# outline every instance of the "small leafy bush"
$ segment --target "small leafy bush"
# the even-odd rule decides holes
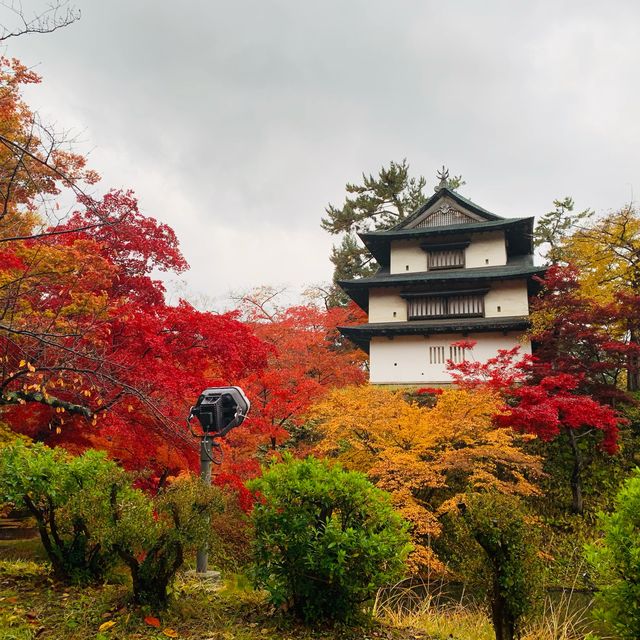
[[[106,572],[120,557],[131,571],[135,602],[161,608],[167,604],[169,588],[177,570],[184,564],[185,553],[210,541],[212,534],[210,518],[223,510],[222,490],[206,485],[193,477],[179,478],[160,494],[152,498],[131,486],[131,476],[101,452],[89,451],[75,457],[60,449],[52,449],[40,444],[28,446],[17,443],[0,451],[0,502],[8,502],[26,507],[36,520],[42,542],[57,578],[69,582],[86,583],[103,579]]]
[[[83,583],[101,580],[115,558],[108,539],[97,534],[104,531],[110,517],[109,495],[104,487],[117,486],[122,494],[131,493],[128,475],[101,452],[89,451],[75,458],[61,449],[52,449],[38,443],[28,447],[20,441],[0,450],[0,501],[26,508],[35,519],[43,546],[52,564],[54,574],[58,579],[69,582]]]
[[[485,588],[486,597],[490,605],[492,621],[497,640],[511,640],[519,634],[524,616],[531,610],[540,585],[540,566],[537,552],[536,527],[527,517],[519,497],[493,492],[468,494],[461,508],[463,522],[469,536],[477,544],[468,546],[468,553],[475,556],[480,550],[490,579]]]
[[[220,489],[206,485],[193,476],[178,479],[152,500],[140,491],[122,494],[116,486],[111,487],[111,498],[113,525],[107,535],[111,540],[114,549],[130,570],[133,585],[134,601],[139,604],[150,605],[159,610],[167,605],[170,587],[177,571],[184,563],[185,553],[211,541],[210,516],[223,510],[222,493]]]
[[[640,469],[636,469],[632,477],[625,482],[615,498],[614,511],[610,514],[601,513],[598,518],[605,537],[599,542],[588,546],[586,551],[587,559],[594,571],[594,578],[599,590],[596,601],[596,616],[609,625],[622,640],[636,639],[640,637]]]
[[[310,457],[302,461],[285,454],[283,463],[272,465],[261,478],[251,481],[248,486],[261,494],[252,514],[255,531],[253,579],[256,585],[269,591],[273,604],[290,606],[297,616],[308,622],[320,620],[349,620],[355,616],[361,604],[373,596],[379,587],[400,577],[404,570],[404,561],[410,549],[406,525],[392,509],[388,494],[374,487],[361,473],[343,471],[340,467]]]

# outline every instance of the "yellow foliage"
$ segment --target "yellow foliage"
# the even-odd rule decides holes
[[[564,259],[579,268],[581,288],[585,296],[590,297],[600,302],[606,303],[615,301],[616,292],[622,289],[637,290],[640,285],[640,217],[634,207],[626,207],[622,210],[603,217],[587,228],[577,231],[563,241],[562,254]]]
[[[492,417],[501,411],[502,401],[494,394],[485,390],[468,391],[452,389],[444,391],[432,409],[407,400],[403,391],[367,385],[336,390],[311,409],[308,417],[319,422],[323,438],[317,446],[317,453],[337,458],[343,466],[366,473],[378,487],[390,492],[395,508],[411,523],[415,550],[410,560],[415,571],[444,569],[429,547],[430,540],[440,534],[441,528],[438,516],[458,505],[468,487],[479,491],[493,489],[509,494],[530,495],[537,492],[534,481],[542,475],[540,458],[525,453],[520,445],[530,437],[494,426]]]
[[[580,299],[587,310],[591,304],[598,306],[617,302],[620,292],[635,294],[640,288],[640,216],[635,208],[628,206],[621,210],[593,220],[586,226],[580,227],[570,235],[563,238],[556,251],[556,258],[577,267],[580,288],[573,294]],[[546,309],[536,311],[531,315],[532,333],[539,334],[551,328],[556,320],[555,315],[556,311]],[[612,339],[624,340],[628,329],[627,322],[618,322],[605,327]]]
[[[14,444],[15,442],[19,440],[25,443],[31,442],[31,440],[26,436],[21,435],[16,433],[5,423],[0,421],[0,448]]]

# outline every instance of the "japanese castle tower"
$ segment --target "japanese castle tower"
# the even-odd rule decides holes
[[[368,250],[380,265],[379,271],[370,277],[338,282],[344,290],[368,315],[368,323],[340,329],[342,333],[370,354],[370,382],[385,384],[434,384],[451,382],[445,365],[449,359],[459,363],[463,358],[484,362],[499,350],[521,345],[521,353],[531,353],[531,344],[522,334],[528,326],[529,298],[538,288],[532,276],[544,274],[544,269],[533,266],[533,218],[502,218],[478,206],[447,187],[443,172],[441,184],[426,203],[395,227],[386,231],[367,232],[358,234]],[[451,344],[462,339],[474,340],[477,344],[471,351]]]

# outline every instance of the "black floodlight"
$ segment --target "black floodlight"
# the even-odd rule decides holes
[[[250,402],[240,387],[232,386],[207,388],[201,393],[195,405],[191,410],[190,416],[196,416],[204,432],[216,436],[224,436],[233,428],[240,426],[250,410]]]

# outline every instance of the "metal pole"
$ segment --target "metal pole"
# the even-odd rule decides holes
[[[201,438],[200,455],[200,476],[202,480],[207,486],[211,485],[212,442],[210,438],[206,436]],[[207,573],[208,569],[208,548],[206,542],[205,545],[197,551],[196,564],[196,571],[199,573]]]

